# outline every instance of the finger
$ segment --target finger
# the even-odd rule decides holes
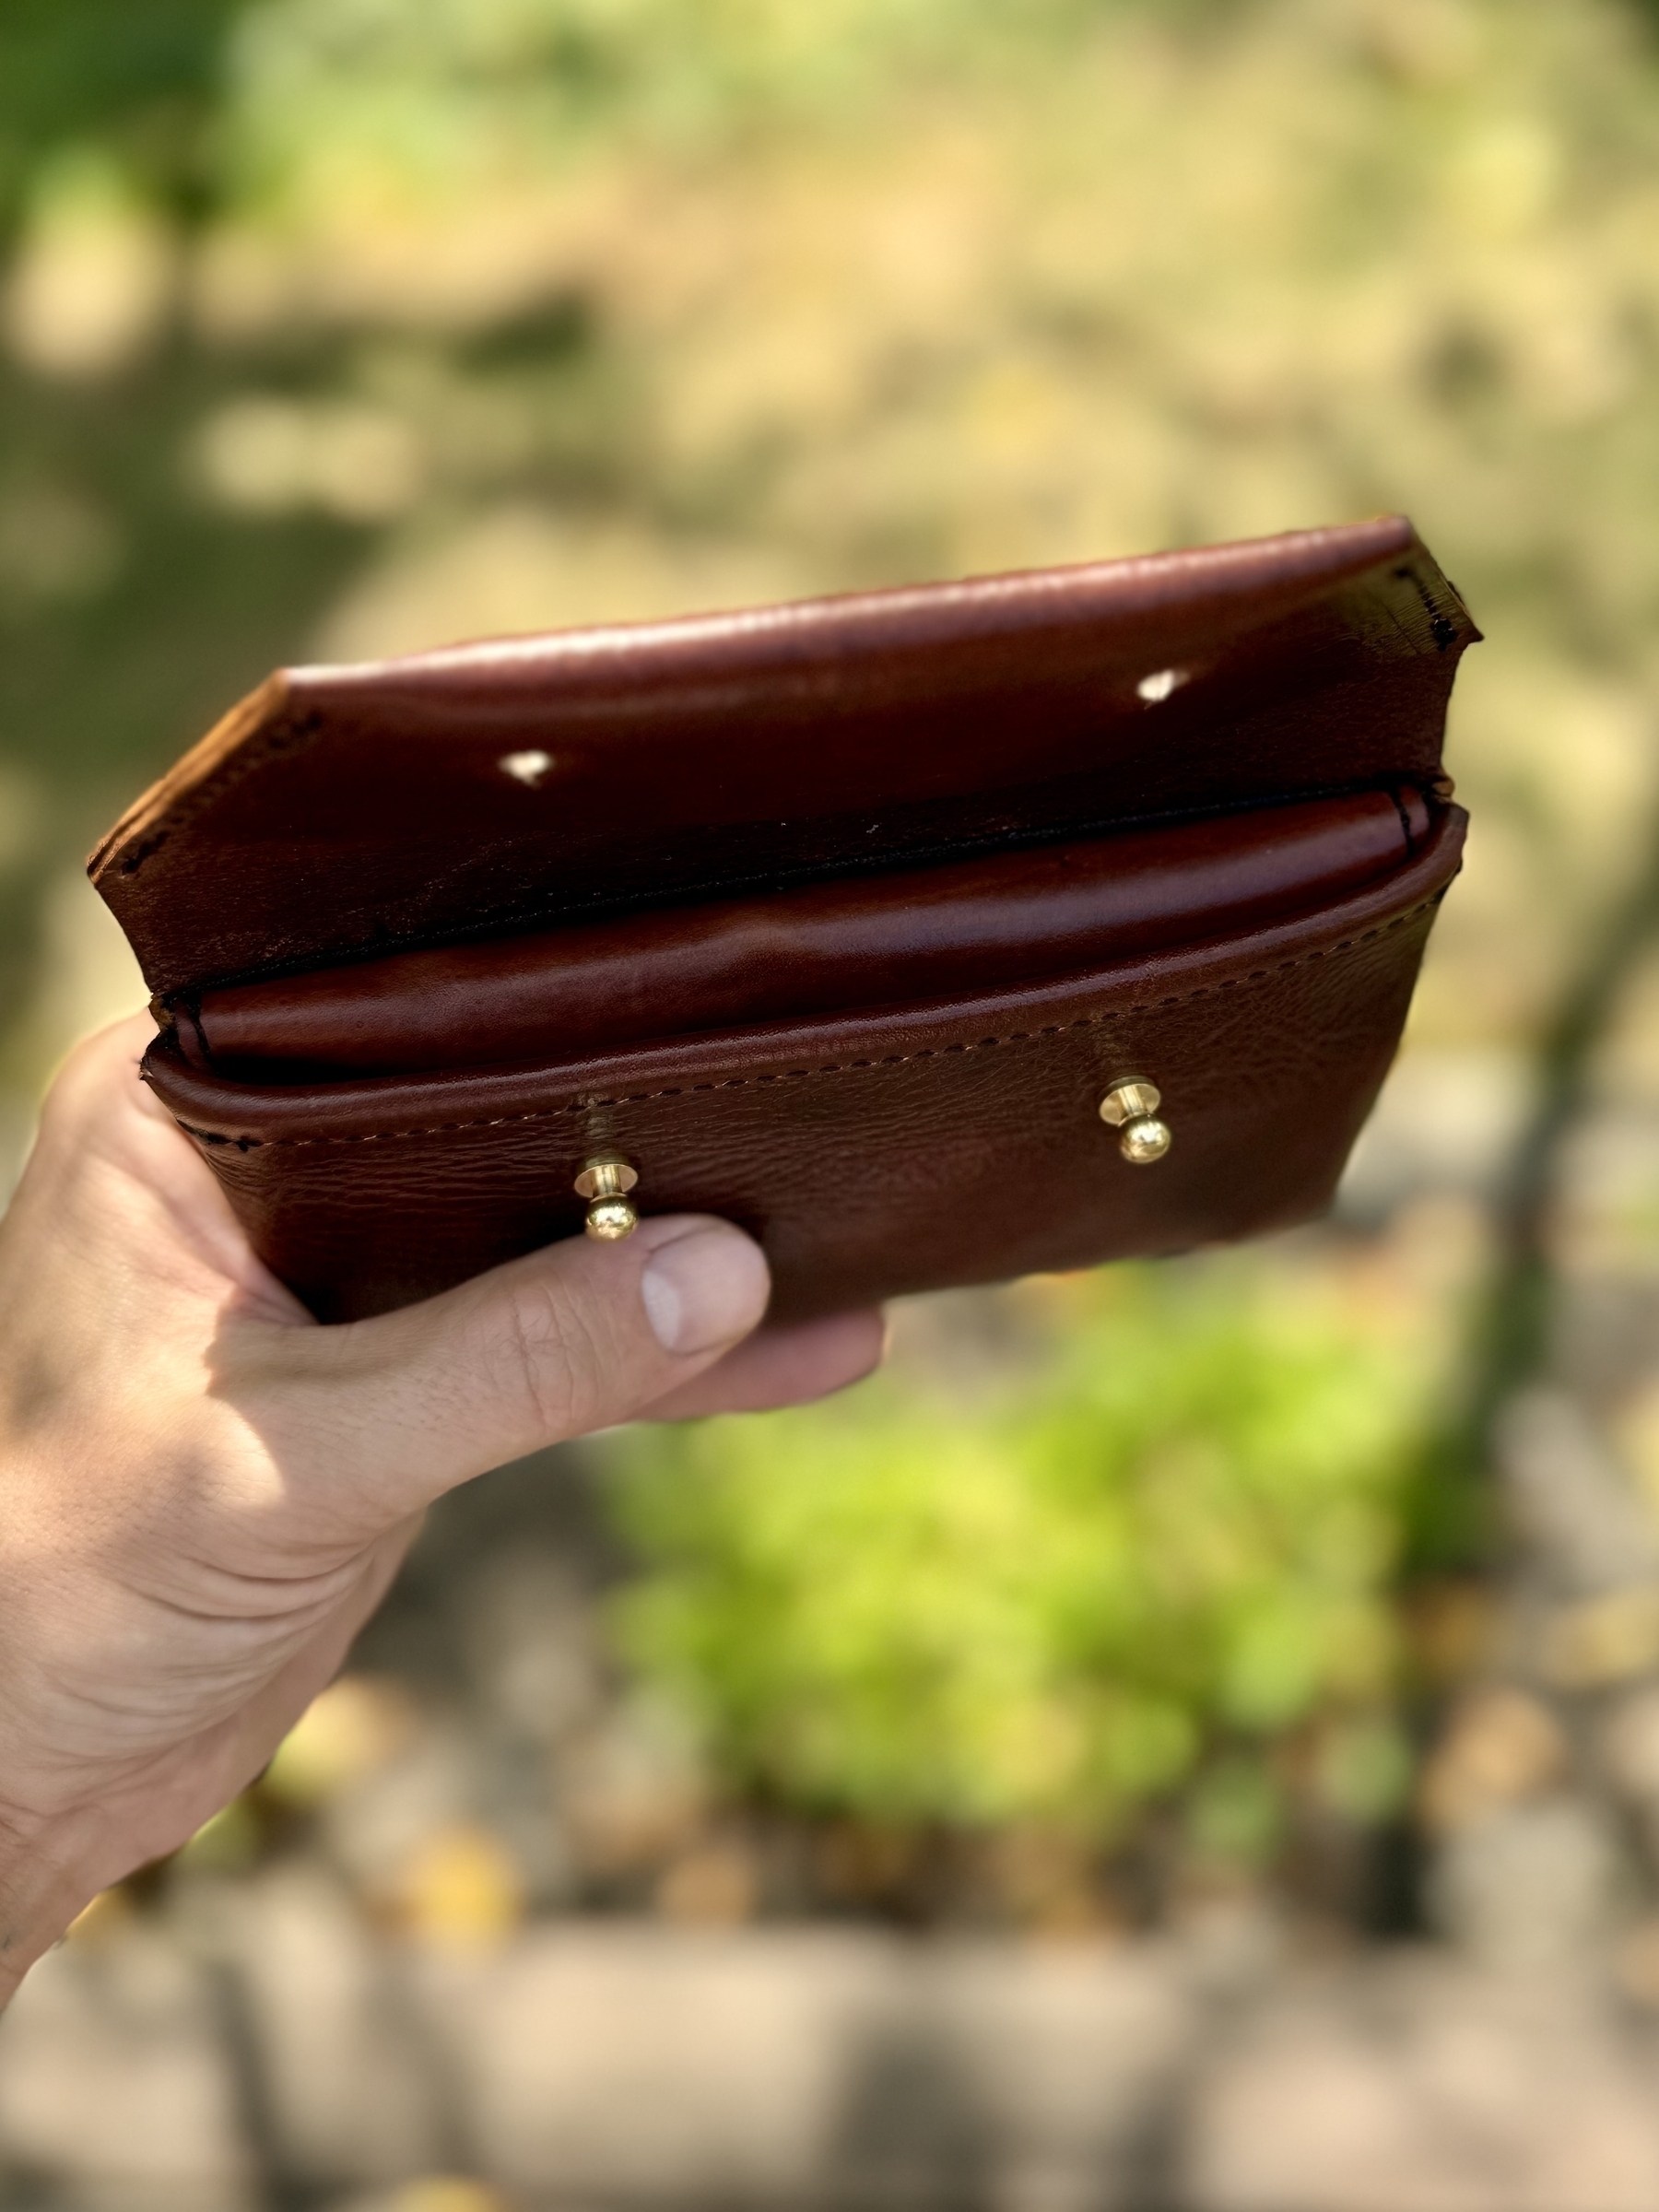
[[[304,1491],[340,1526],[366,1532],[398,1519],[484,1469],[591,1430],[628,1420],[712,1366],[761,1321],[771,1285],[759,1247],[731,1225],[700,1216],[648,1219],[627,1241],[606,1246],[580,1237],[509,1264],[433,1300],[365,1323],[306,1331],[252,1326],[231,1335],[219,1386],[278,1458],[290,1492]]]
[[[12,1218],[96,1285],[101,1305],[117,1277],[142,1285],[150,1305],[161,1286],[218,1303],[229,1288],[272,1318],[309,1322],[303,1309],[255,1259],[218,1183],[193,1145],[140,1078],[139,1065],[155,1028],[149,1017],[139,1014],[85,1040],[67,1058],[43,1103],[38,1136],[13,1202]]]
[[[832,1317],[794,1327],[759,1330],[694,1380],[681,1385],[647,1409],[644,1418],[653,1420],[679,1419],[728,1412],[758,1411],[810,1402],[863,1380],[880,1364],[887,1347],[887,1325],[879,1309]]]

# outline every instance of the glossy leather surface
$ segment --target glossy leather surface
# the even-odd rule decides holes
[[[384,959],[189,995],[175,1010],[181,1047],[191,1060],[265,1081],[295,1080],[284,1064],[316,1073],[410,1073],[560,1057],[679,1035],[986,991],[1102,967],[1134,955],[1217,936],[1330,902],[1403,863],[1429,831],[1429,813],[1419,794],[1375,792],[1017,852],[929,869],[845,878],[760,898],[667,910],[536,935],[394,955]]]
[[[270,679],[131,810],[92,857],[93,878],[127,932],[152,990],[168,992],[594,914],[778,888],[812,877],[1007,849],[1010,841],[1089,836],[1127,823],[1394,783],[1432,783],[1454,665],[1476,627],[1406,521],[1390,519],[1247,544],[687,620],[491,643],[356,668],[288,670]]]
[[[826,1312],[884,1296],[1234,1238],[1304,1218],[1324,1206],[1395,1046],[1434,908],[1455,871],[1465,821],[1438,779],[1445,708],[1459,653],[1479,633],[1407,524],[1396,518],[1239,546],[674,623],[488,644],[367,667],[276,676],[131,809],[92,857],[91,871],[160,994],[285,982],[309,1020],[335,987],[319,971],[406,953],[444,961],[557,927],[579,972],[604,915],[656,978],[619,1040],[586,991],[614,989],[591,965],[560,1010],[561,1042],[527,1039],[511,973],[486,1067],[459,1047],[427,1072],[254,1084],[189,1062],[171,1029],[149,1048],[142,1071],[200,1147],[262,1256],[325,1320],[384,1311],[581,1228],[572,1179],[595,1149],[619,1149],[638,1167],[642,1210],[707,1209],[752,1228],[771,1258],[779,1319]],[[1289,914],[1262,896],[1261,809],[1369,792],[1376,831],[1375,793],[1413,786],[1436,802],[1405,861],[1359,883],[1339,865]],[[1062,918],[1065,847],[1129,830],[1180,839],[1230,813],[1234,875],[1230,914],[1175,914],[1167,842],[1106,943]],[[1135,1074],[1160,1086],[1175,1146],[1156,1167],[1130,1167],[1097,1111],[1112,1081]],[[712,902],[737,900],[816,920],[765,922],[755,994],[720,1001],[735,971],[705,927]],[[466,994],[449,969],[437,1029],[453,1036]],[[928,868],[935,895],[892,896],[898,874]],[[703,1030],[653,1041],[663,1012]],[[801,1007],[800,954],[821,977]]]
[[[1185,1248],[1284,1226],[1322,1210],[1393,1055],[1436,903],[1456,868],[1465,818],[1450,807],[1411,863],[1330,908],[1229,941],[1125,962],[1092,975],[968,1000],[633,1049],[544,1067],[259,1089],[193,1070],[166,1038],[147,1055],[146,1076],[198,1144],[262,1255],[324,1319],[350,1319],[417,1299],[581,1227],[571,1180],[592,1149],[616,1146],[639,1166],[643,1210],[703,1209],[737,1220],[761,1237],[774,1270],[776,1318],[797,1318],[902,1292]],[[1132,1072],[1158,1081],[1176,1139],[1169,1158],[1151,1169],[1128,1166],[1096,1109],[1112,1080]]]

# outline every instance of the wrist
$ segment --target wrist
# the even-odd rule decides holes
[[[9,1808],[0,1808],[0,2009],[4,2008],[31,1966],[58,1941],[104,1883],[88,1871],[87,1837],[76,1832],[82,1824],[71,1818],[58,1824],[20,1815]]]

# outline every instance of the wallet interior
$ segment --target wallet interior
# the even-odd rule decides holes
[[[1429,833],[1432,807],[1416,786],[1399,785],[865,875],[844,876],[762,897],[701,900],[493,940],[423,947],[269,980],[172,994],[167,1006],[183,1055],[195,1067],[249,1083],[312,1083],[556,1061],[662,1040],[936,1000],[1054,979],[1148,953],[1218,938],[1327,906],[1410,862]]]

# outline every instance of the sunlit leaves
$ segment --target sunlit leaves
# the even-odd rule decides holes
[[[1419,1391],[1401,1351],[1328,1313],[1288,1279],[1226,1271],[1207,1278],[1130,1271],[1076,1292],[1069,1327],[1031,1368],[969,1399],[925,1384],[877,1385],[825,1410],[620,1439],[619,1511],[648,1565],[618,1615],[633,1662],[688,1705],[729,1777],[795,1804],[892,1819],[1063,1819],[1109,1834],[1136,1805],[1197,1777],[1204,1823],[1268,1829],[1256,1769],[1241,1748],[1324,1716],[1365,1715],[1386,1702],[1396,1655],[1387,1590],[1395,1540],[1395,1506]],[[1370,1724],[1327,1753],[1329,1796],[1369,1818],[1388,1796],[1392,1739]]]

